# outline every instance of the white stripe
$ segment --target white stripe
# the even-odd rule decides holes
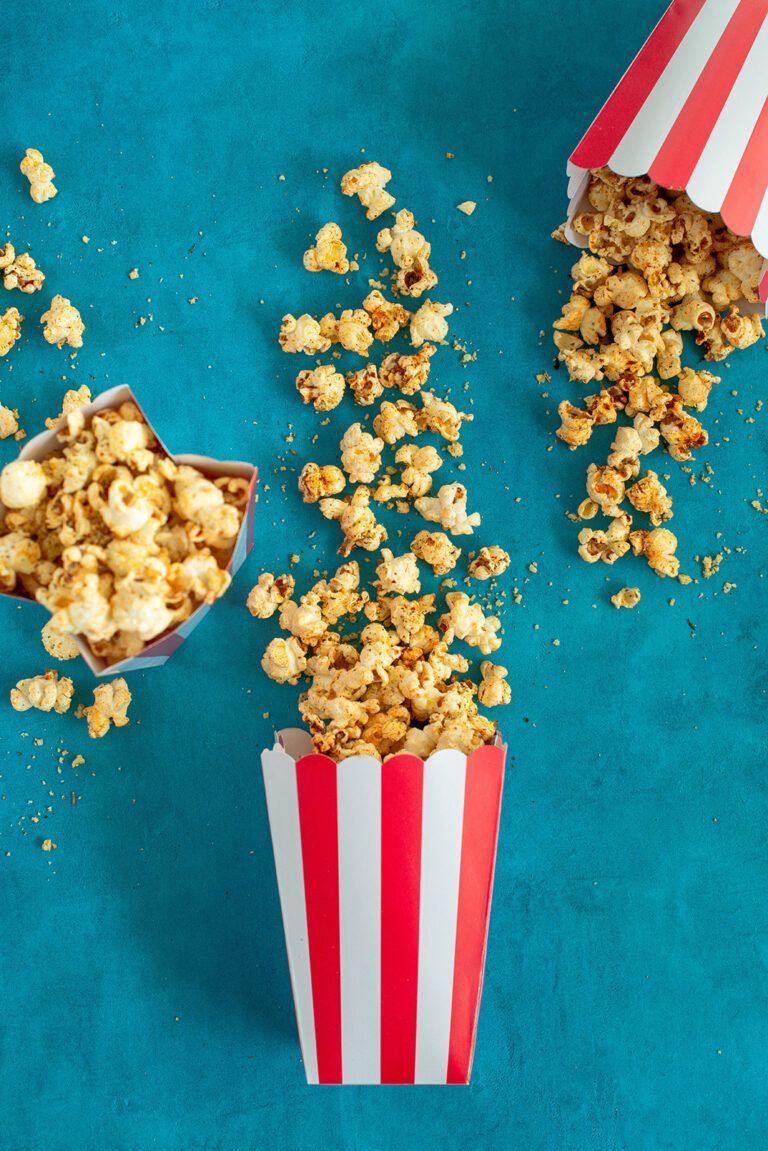
[[[610,168],[623,175],[642,175],[648,172],[651,165],[734,12],[740,0],[707,0],[608,162]]]
[[[453,986],[466,763],[466,757],[458,751],[447,750],[436,753],[429,758],[424,769],[420,893],[417,1017],[415,1077],[417,1083],[445,1083],[447,1076]]]
[[[380,1057],[381,1031],[381,763],[369,756],[355,756],[342,761],[337,770],[341,995],[342,1075],[344,1083],[379,1083],[381,1074]]]
[[[296,772],[295,763],[280,747],[262,752],[262,764],[271,833],[293,993],[303,1059],[308,1083],[318,1083],[318,1072],[309,955],[307,922],[300,834]]]
[[[737,77],[688,183],[687,193],[697,205],[707,211],[719,212],[768,93],[768,22],[764,22]]]

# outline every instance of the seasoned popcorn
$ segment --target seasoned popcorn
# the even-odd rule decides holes
[[[432,474],[442,466],[444,460],[433,446],[418,446],[414,444],[406,444],[399,448],[394,456],[397,464],[404,465],[401,475],[402,498],[416,499],[425,496],[432,488]]]
[[[363,308],[370,316],[375,338],[381,342],[388,342],[397,335],[400,329],[409,323],[410,313],[400,304],[387,300],[378,289],[374,289],[363,301]]]
[[[342,471],[334,465],[319,465],[313,462],[308,462],[303,468],[299,476],[298,486],[305,503],[315,503],[324,498],[336,495],[343,491],[346,485],[346,480]]]
[[[78,646],[73,638],[69,635],[59,632],[53,627],[49,620],[41,629],[41,640],[46,651],[52,658],[62,661],[66,661],[77,657],[80,653]]]
[[[33,508],[40,504],[47,491],[47,480],[45,468],[38,461],[17,459],[6,464],[0,473],[0,502],[8,509],[22,509]]]
[[[341,463],[351,482],[357,484],[371,484],[381,465],[381,456],[385,441],[364,431],[360,423],[353,423],[346,431],[340,443]]]
[[[24,318],[15,307],[9,307],[0,317],[0,356],[4,356],[9,352],[21,335],[21,323]]]
[[[321,499],[319,505],[321,513],[326,519],[338,520],[345,539],[339,549],[339,554],[346,557],[354,547],[360,547],[368,551],[376,551],[388,537],[385,527],[378,522],[369,506],[371,493],[369,488],[360,485],[353,495],[342,500],[333,498]]]
[[[357,195],[363,207],[367,208],[366,215],[369,220],[374,220],[395,203],[395,198],[384,190],[393,173],[376,162],[369,162],[347,172],[341,179],[341,190],[344,195],[350,196]]]
[[[426,342],[438,344],[444,341],[448,333],[448,323],[446,317],[453,313],[453,305],[426,300],[416,312],[412,314],[410,322],[410,331],[411,341],[414,347],[420,347]]]
[[[677,537],[667,528],[654,528],[652,532],[636,531],[632,532],[629,538],[634,554],[644,556],[657,575],[675,577],[680,569],[680,562],[675,553],[677,549]]]
[[[364,367],[355,371],[351,371],[346,374],[346,382],[354,396],[355,402],[362,406],[371,406],[383,391],[383,384],[380,379],[378,369],[375,363],[369,361]]]
[[[395,557],[389,548],[383,548],[381,552],[382,559],[376,568],[377,579],[376,584],[382,594],[394,593],[399,595],[418,594],[421,589],[417,559],[415,554],[411,551]]]
[[[0,591],[11,592],[16,589],[18,577],[32,575],[41,563],[42,553],[39,544],[19,530],[15,530],[0,536]]]
[[[343,375],[335,370],[332,365],[320,365],[311,370],[307,369],[300,371],[296,379],[296,386],[305,404],[312,403],[316,411],[328,411],[336,407],[342,400],[345,388],[345,381]]]
[[[415,406],[405,400],[398,400],[394,402],[384,401],[373,423],[377,435],[386,443],[392,445],[407,436],[418,436],[420,429],[419,414]]]
[[[623,587],[616,593],[610,597],[613,605],[618,609],[624,608],[631,609],[638,605],[641,599],[641,593],[639,588],[635,587]]]
[[[481,661],[480,668],[482,679],[478,689],[478,702],[485,707],[493,707],[507,705],[511,700],[511,688],[507,681],[508,669],[501,665],[495,665],[490,660]]]
[[[421,429],[437,433],[450,442],[456,442],[459,438],[462,423],[474,420],[473,415],[458,411],[454,405],[448,401],[441,400],[432,393],[424,391],[421,393],[422,411],[417,415]]]
[[[615,468],[608,465],[601,467],[591,463],[588,469],[586,486],[588,497],[598,505],[606,515],[613,517],[620,515],[620,506],[625,496],[625,483],[622,474]]]
[[[415,536],[410,545],[411,551],[419,558],[431,566],[436,576],[446,575],[455,567],[461,552],[445,533],[422,530]]]
[[[366,310],[362,309],[344,309],[337,320],[332,313],[328,313],[320,320],[320,327],[323,337],[327,338],[330,344],[339,343],[344,349],[367,357],[374,338],[371,328],[372,319]]]
[[[412,395],[422,389],[428,380],[431,365],[430,360],[437,350],[433,344],[424,343],[417,353],[409,355],[393,353],[386,356],[379,370],[379,377],[384,387],[396,387],[405,395]]]
[[[77,389],[71,389],[66,392],[63,398],[62,405],[62,410],[59,415],[53,418],[46,418],[45,422],[45,426],[50,429],[55,428],[64,421],[69,414],[90,403],[92,398],[90,388],[84,384]]]
[[[303,647],[296,637],[291,636],[287,639],[280,637],[274,639],[268,644],[261,661],[263,669],[270,679],[282,684],[288,683],[295,684],[308,665]]]
[[[43,334],[44,339],[50,344],[54,344],[60,348],[66,344],[74,348],[81,348],[83,343],[82,337],[85,327],[79,312],[66,297],[56,294],[52,299],[49,309],[41,315],[40,322],[44,325]]]
[[[678,393],[684,405],[698,411],[703,411],[707,406],[710,391],[714,385],[720,382],[720,378],[707,371],[703,370],[697,372],[687,367],[680,372],[677,384],[678,388]]]
[[[54,711],[59,714],[65,713],[69,710],[74,692],[74,682],[68,677],[58,677],[57,671],[49,670],[42,675],[20,680],[10,692],[10,704],[16,711],[23,712],[33,708],[45,712]]]
[[[660,481],[657,473],[649,469],[642,478],[627,489],[626,494],[633,507],[637,510],[649,514],[652,524],[657,527],[663,522],[672,518],[672,500],[664,486]]]
[[[119,727],[126,726],[130,721],[126,713],[133,697],[124,678],[119,677],[108,683],[101,683],[94,690],[94,703],[83,709],[83,714],[87,720],[89,738],[103,738],[112,726]]]
[[[500,618],[493,616],[485,616],[479,603],[471,601],[469,596],[462,592],[452,592],[447,594],[446,601],[449,611],[439,619],[439,627],[445,634],[446,642],[451,643],[454,637],[478,648],[484,654],[489,654],[501,647],[501,640],[497,633],[501,625]]]
[[[471,561],[468,567],[468,573],[471,578],[485,580],[498,577],[506,571],[510,562],[510,555],[496,544],[480,548]]]
[[[429,266],[431,247],[422,234],[416,230],[414,217],[408,210],[402,209],[396,214],[395,223],[391,228],[382,229],[378,234],[376,247],[379,252],[389,251],[398,270],[395,280],[397,290],[403,295],[418,297],[438,283],[436,275]]]
[[[293,594],[295,586],[295,579],[289,574],[275,577],[272,573],[266,572],[259,577],[258,582],[251,590],[247,598],[246,605],[250,613],[256,618],[265,619],[271,618],[277,609],[281,607]]]
[[[625,513],[614,518],[606,531],[599,529],[585,528],[580,531],[578,537],[579,544],[578,553],[585,562],[592,563],[600,561],[611,565],[630,550],[630,540],[631,518]]]
[[[321,332],[320,323],[308,314],[304,313],[297,318],[290,314],[285,315],[282,320],[279,336],[279,342],[283,351],[287,353],[304,353],[308,355],[314,355],[325,352],[331,347],[331,340]]]
[[[473,534],[473,529],[481,523],[481,517],[478,512],[467,514],[467,490],[460,482],[441,486],[435,497],[428,496],[420,498],[415,501],[416,510],[428,521],[438,523],[448,531],[455,535]]]
[[[317,272],[325,270],[344,275],[348,272],[350,266],[347,257],[347,249],[342,240],[342,230],[335,222],[328,222],[318,232],[316,236],[316,245],[305,252],[303,259],[305,269],[311,272]]]
[[[3,263],[3,279],[4,287],[10,290],[17,289],[27,294],[41,290],[45,277],[42,271],[37,267],[34,259],[26,252],[15,257],[7,266]],[[11,245],[6,245],[6,249]]]
[[[45,162],[41,153],[37,149],[28,148],[20,164],[21,171],[28,179],[30,183],[30,195],[34,202],[41,204],[56,196],[58,191],[53,184],[54,172],[51,166]]]
[[[0,440],[8,438],[16,433],[19,429],[18,418],[18,410],[9,408],[0,403]]]

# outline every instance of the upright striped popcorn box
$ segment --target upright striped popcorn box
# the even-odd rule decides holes
[[[701,210],[720,214],[733,233],[750,238],[764,260],[768,255],[768,0],[674,0],[569,158],[569,226],[576,212],[587,210],[586,193],[589,169],[607,167],[623,177],[648,175],[663,188],[684,191]],[[768,265],[764,265],[759,291],[761,303],[739,306],[764,313],[768,292]],[[567,239],[579,246],[586,246],[587,239],[568,226]]]
[[[182,623],[151,641],[138,656],[110,664],[95,655],[85,640],[75,636],[81,655],[95,676],[113,675],[160,666],[166,662],[204,618],[212,605],[202,604]],[[153,427],[153,433],[160,446],[177,464],[195,467],[210,478],[226,475],[248,478],[249,482],[248,500],[240,530],[226,569],[234,576],[253,546],[254,519],[256,499],[257,469],[253,464],[237,461],[221,461],[198,455],[169,453]],[[130,401],[139,408],[148,424],[152,427],[131,389],[126,384],[103,391],[87,405],[79,409],[86,418],[106,408],[113,408]],[[55,452],[60,446],[55,428],[44,432],[29,440],[18,454],[20,459],[42,460]],[[20,600],[29,600],[22,593],[1,593]]]
[[[453,749],[436,752],[424,762],[411,754],[398,754],[383,762],[362,755],[337,762],[314,752],[307,733],[293,729],[278,734],[274,748],[263,752],[262,764],[296,1015],[307,1082],[315,1084],[465,1084],[469,1082],[480,1004],[506,752],[501,744],[479,748],[467,756]]]

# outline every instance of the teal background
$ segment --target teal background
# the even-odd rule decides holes
[[[693,470],[713,464],[712,482],[695,484],[666,458],[684,569],[698,576],[694,555],[730,548],[718,577],[686,587],[658,579],[637,560],[588,568],[574,554],[576,528],[563,515],[581,499],[588,454],[552,446],[556,401],[574,391],[561,374],[543,389],[534,375],[551,368],[550,326],[574,255],[548,238],[565,213],[564,159],[664,7],[595,0],[581,12],[550,0],[408,3],[155,2],[19,0],[5,10],[0,205],[18,251],[29,246],[48,276],[43,294],[10,298],[27,316],[24,341],[0,364],[0,400],[20,408],[27,432],[37,432],[68,386],[132,384],[170,449],[253,459],[263,474],[255,550],[227,596],[165,668],[131,676],[133,725],[92,743],[76,718],[12,713],[7,688],[48,664],[38,640],[41,609],[0,601],[3,683],[0,704],[0,1148],[4,1151],[248,1151],[255,1147],[609,1149],[762,1149],[768,1137],[765,707],[766,520],[748,505],[766,474],[765,348],[735,356],[704,418],[713,438]],[[514,558],[504,586],[521,588],[524,602],[508,605],[505,648],[515,696],[502,724],[511,749],[474,1081],[469,1089],[311,1089],[303,1085],[259,768],[259,751],[294,714],[291,694],[267,683],[258,663],[272,626],[251,620],[242,604],[261,567],[277,570],[297,551],[301,584],[329,560],[338,535],[298,501],[294,470],[305,458],[334,459],[342,414],[325,430],[292,387],[298,358],[281,357],[275,340],[281,314],[359,302],[365,281],[305,275],[300,256],[319,225],[334,218],[375,276],[374,226],[337,190],[340,173],[367,157],[394,169],[392,187],[431,238],[441,298],[456,303],[453,331],[479,353],[472,365],[444,350],[432,376],[441,392],[470,382],[476,420],[464,433],[471,502],[485,513],[481,541],[504,544]],[[78,362],[40,341],[37,320],[54,290],[72,297],[88,326]],[[17,166],[26,146],[38,146],[57,171],[58,199],[33,205]],[[625,582],[639,584],[644,598],[636,612],[615,612],[608,596]],[[82,699],[94,685],[85,666],[68,664]],[[467,197],[479,203],[470,220],[454,208]],[[44,835],[59,845],[49,857],[39,849]]]

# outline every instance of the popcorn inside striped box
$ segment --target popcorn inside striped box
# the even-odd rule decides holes
[[[307,1082],[326,1084],[464,1084],[469,1083],[479,1010],[491,900],[506,749],[500,743],[475,749],[468,756],[455,750],[438,750],[425,761],[403,752],[381,761],[370,756],[352,756],[339,763],[315,752],[308,733],[291,728],[278,734],[274,748],[263,752],[262,764],[296,1014]]]

